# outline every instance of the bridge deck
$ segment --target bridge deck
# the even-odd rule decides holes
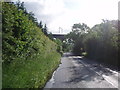
[[[65,38],[66,34],[52,34],[54,38],[57,38],[63,41]]]

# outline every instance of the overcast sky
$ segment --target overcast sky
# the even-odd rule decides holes
[[[86,23],[89,27],[93,27],[96,24],[98,24],[102,22],[102,19],[115,20],[119,19],[118,18],[118,1],[120,0],[19,0],[25,2],[25,6],[29,12],[32,11],[35,15],[35,16],[39,21],[43,21],[43,23],[46,23],[49,31],[53,33],[59,33],[59,27],[60,27],[64,30],[60,33],[67,33],[71,31],[71,28],[73,24],[78,23]]]

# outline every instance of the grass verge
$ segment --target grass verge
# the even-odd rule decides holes
[[[3,88],[40,88],[44,87],[44,86],[46,82],[50,77],[50,76],[55,69],[58,65],[60,62],[60,56],[61,58],[60,54],[59,54],[55,52],[51,52],[53,53],[49,53],[46,57],[43,55],[39,55],[33,58],[26,60],[17,59],[16,62],[14,62],[9,65],[4,65],[3,63]]]

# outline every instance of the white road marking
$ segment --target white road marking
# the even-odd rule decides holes
[[[109,83],[116,88],[118,88],[118,79],[117,80],[116,80],[113,78],[109,76],[107,76],[103,74],[102,77]],[[93,71],[100,76],[102,76],[100,74],[91,68],[88,68]],[[119,77],[117,76],[118,72],[111,70],[113,72],[117,74],[115,75],[117,78]],[[83,65],[87,67],[87,65],[86,65],[81,61],[80,61]],[[110,70],[110,69],[109,68],[109,70]]]
[[[115,79],[114,81],[114,78],[109,77],[111,76],[102,75],[102,78],[103,76],[105,80],[111,84],[116,88],[118,88],[118,83]]]

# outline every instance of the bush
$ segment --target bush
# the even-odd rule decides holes
[[[119,43],[118,38],[119,34],[118,30],[120,25],[117,24],[119,24],[118,21],[114,20],[111,21],[107,20],[105,21],[100,24],[95,25],[93,28],[89,29],[83,29],[84,23],[81,27],[81,24],[74,24],[73,27],[73,31],[68,34],[68,39],[73,40],[73,44],[74,44],[73,48],[73,52],[78,55],[82,55],[83,51],[84,52],[88,53],[85,55],[89,58],[99,61],[103,62],[108,64],[117,66],[118,64],[118,53],[119,49],[118,51]]]
[[[59,63],[60,57],[60,56],[57,52],[57,44],[49,39],[47,36],[45,36],[41,29],[36,24],[33,19],[34,19],[34,17],[31,19],[29,14],[23,10],[26,10],[23,8],[19,8],[22,6],[20,5],[16,5],[13,3],[2,2],[2,15],[3,31],[2,33],[3,37],[2,39],[3,43],[2,47],[3,71],[3,88],[34,88],[43,87],[49,76],[53,71]]]

